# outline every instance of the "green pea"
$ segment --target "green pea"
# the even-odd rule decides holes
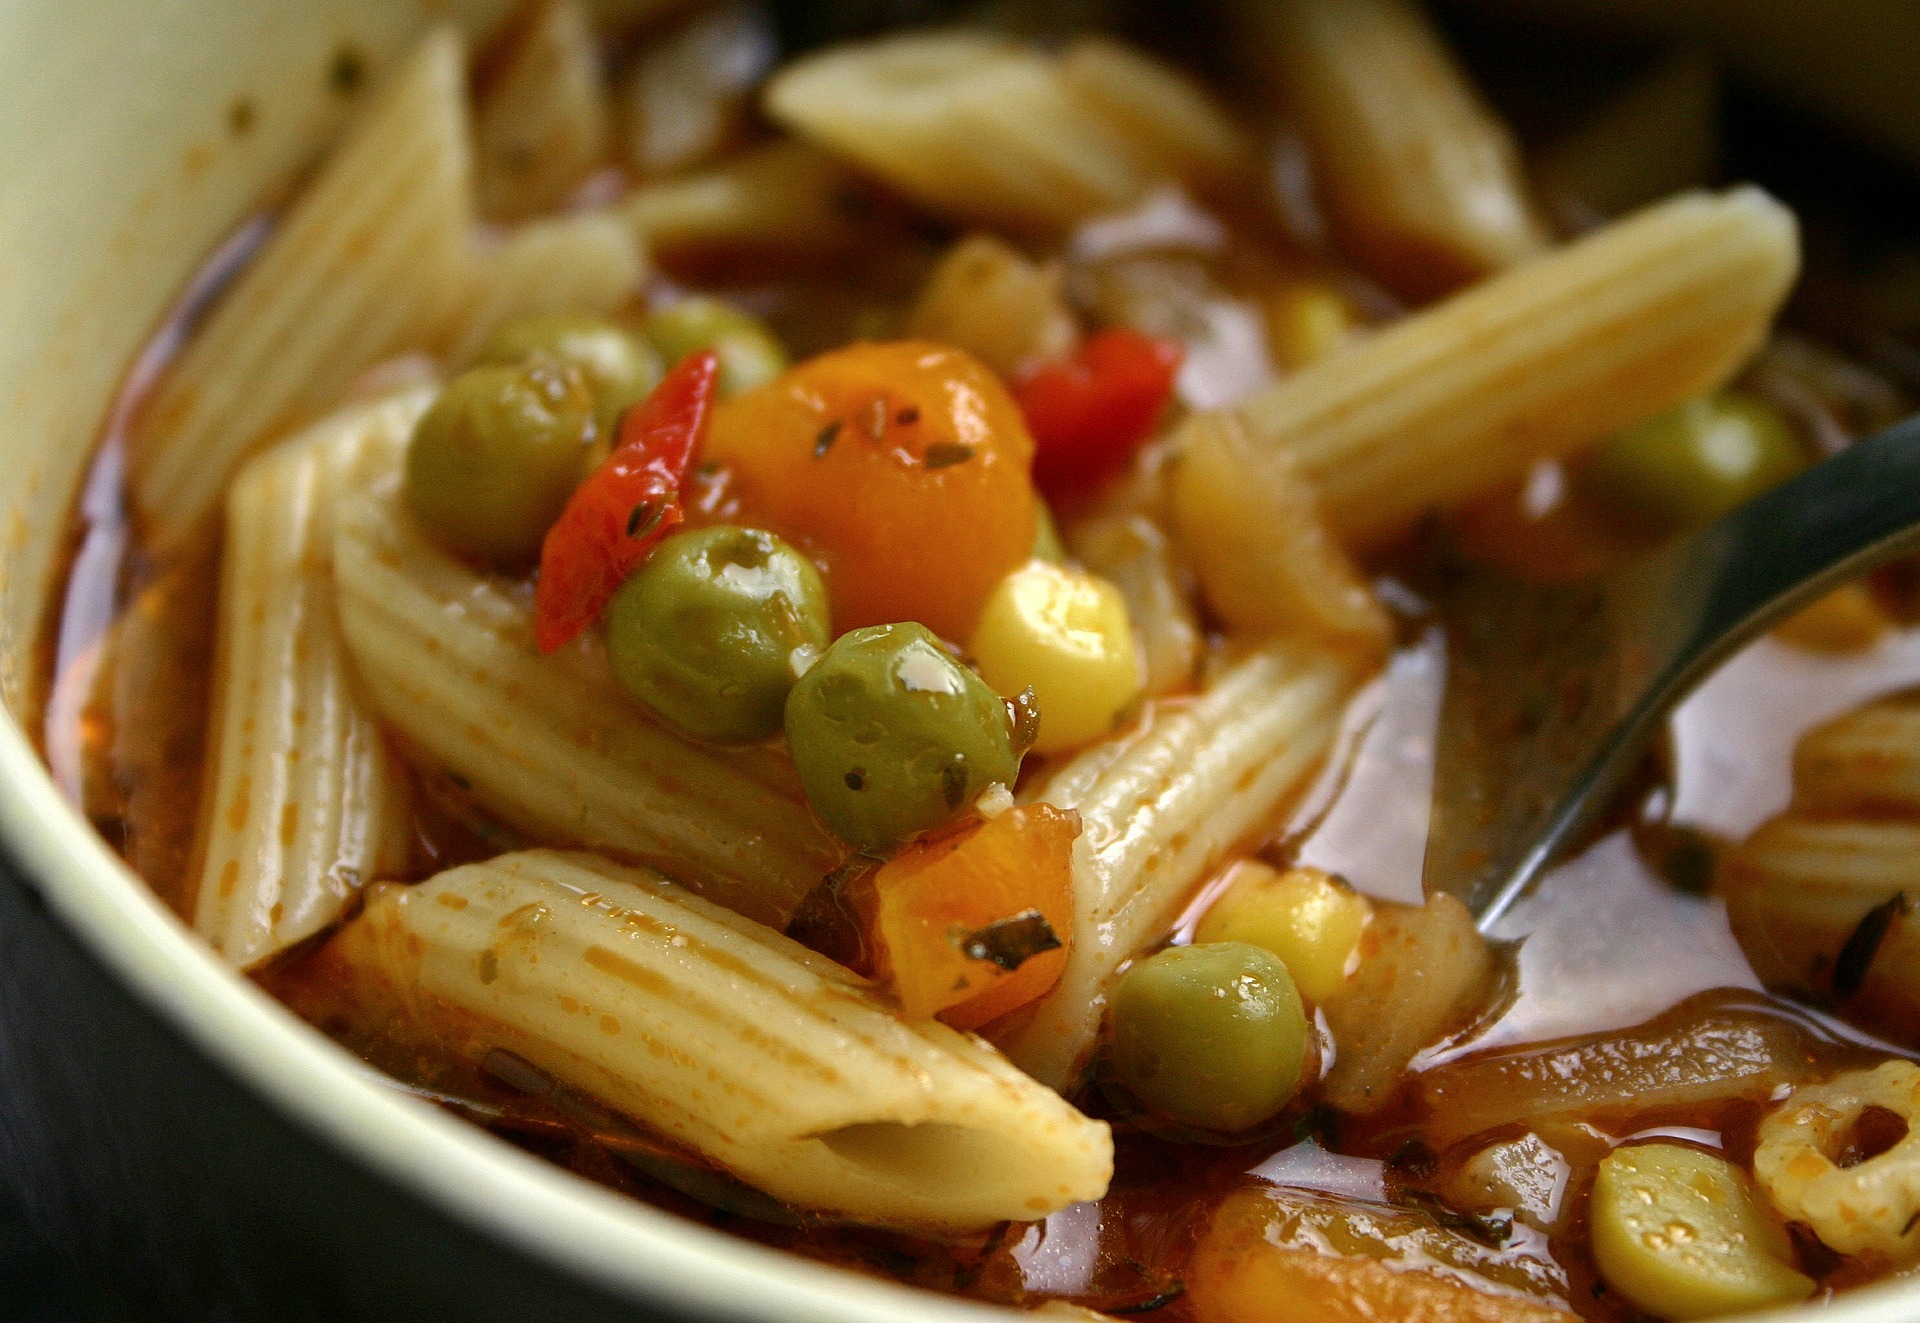
[[[541,355],[578,369],[595,398],[597,419],[604,439],[610,437],[620,414],[652,392],[664,373],[660,357],[650,343],[609,320],[588,315],[550,314],[522,317],[498,329],[481,349],[478,359],[481,364],[515,364]]]
[[[1302,1003],[1285,965],[1268,951],[1244,942],[1221,942],[1168,948],[1131,967],[1115,989],[1110,1009],[1111,1061],[1120,1080],[1141,1103],[1176,1122],[1225,1134],[1241,1132],[1275,1115],[1300,1089],[1309,1030]]]
[[[782,345],[760,321],[722,301],[708,297],[688,297],[647,317],[643,331],[669,366],[702,349],[714,349],[720,360],[719,394],[724,398],[750,390],[774,380],[790,363]]]
[[[1735,392],[1695,400],[1616,436],[1595,450],[1590,471],[1604,493],[1629,511],[1670,532],[1705,525],[1805,467],[1807,458],[1791,427],[1766,402]]]
[[[1012,786],[1018,769],[1006,706],[979,677],[955,660],[929,631],[916,623],[863,628],[841,637],[794,687],[786,705],[785,726],[792,756],[809,801],[820,818],[849,844],[869,853],[885,853],[916,834],[955,819],[994,782]]]
[[[415,514],[438,540],[460,553],[503,565],[523,565],[538,556],[542,541],[582,477],[583,464],[596,439],[593,398],[578,372],[544,359],[517,364],[474,367],[451,381],[414,429],[405,465],[406,495]]]
[[[662,542],[613,597],[607,616],[607,648],[612,669],[626,687],[672,724],[695,738],[718,742],[746,742],[769,738],[780,731],[787,697],[797,678],[818,659],[830,641],[827,595],[819,573],[805,557],[771,533],[732,526],[716,526],[676,534]]]

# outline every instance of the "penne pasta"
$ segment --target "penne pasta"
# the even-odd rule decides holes
[[[390,495],[365,497],[344,514],[336,551],[342,627],[372,702],[421,763],[444,770],[486,810],[538,842],[585,847],[656,865],[709,898],[765,923],[783,927],[800,899],[840,862],[840,850],[812,817],[788,759],[768,747],[732,749],[693,743],[658,724],[614,679],[596,642],[542,656],[533,643],[531,595],[512,581],[476,573],[431,543]]]
[[[968,351],[1006,379],[1014,380],[1024,366],[1069,352],[1079,331],[1062,293],[1062,274],[1057,264],[1041,265],[991,234],[968,235],[950,248],[927,278],[908,318],[907,332],[911,337],[949,344]]]
[[[1182,77],[1146,57],[1105,42],[1084,43],[1064,60],[1007,40],[973,33],[949,32],[896,36],[828,51],[793,63],[770,83],[763,98],[768,113],[786,128],[874,175],[930,209],[951,217],[1033,230],[1057,230],[1136,201],[1156,182],[1170,177],[1217,178],[1241,152],[1236,129],[1221,110]]]
[[[1210,605],[1231,629],[1253,638],[1287,633],[1312,635],[1375,657],[1383,655],[1391,639],[1391,622],[1354,564],[1326,528],[1314,490],[1300,475],[1290,451],[1255,443],[1238,417],[1230,413],[1197,414],[1177,433],[1175,457],[1169,469],[1170,500],[1180,538]]]
[[[195,929],[232,965],[248,969],[333,923],[362,882],[405,864],[411,841],[405,772],[388,748],[352,677],[336,614],[331,558],[336,508],[344,493],[397,465],[410,430],[433,396],[433,387],[417,387],[387,400],[351,407],[249,463],[228,490],[206,783],[201,799],[191,917]]]
[[[1430,297],[1514,264],[1546,247],[1546,237],[1529,204],[1513,137],[1480,97],[1414,0],[1285,0],[1240,6],[1271,50],[1278,80],[1307,137],[1339,238],[1347,241],[1380,278],[1412,298]]]
[[[1253,157],[1252,147],[1234,120],[1203,88],[1168,65],[1108,37],[1088,37],[1075,42],[1060,59],[1060,74],[1069,93],[1077,103],[1122,130],[1140,153],[1166,175],[1202,184],[1224,185],[1245,174]]]
[[[481,214],[497,220],[521,220],[559,207],[609,154],[611,114],[597,44],[579,0],[545,0],[534,11],[480,100],[475,119],[476,197]]]
[[[771,930],[701,900],[658,875],[586,855],[531,851],[453,870],[415,887],[380,886],[336,944],[339,957],[372,983],[390,985],[416,1017],[476,1054],[502,1049],[600,1100],[788,1203],[879,1225],[958,1229],[1034,1219],[1105,1192],[1113,1164],[1109,1131],[1014,1069],[986,1043],[930,1020],[906,1024],[887,1009],[860,977]]]
[[[1888,978],[1899,986],[1868,990],[1903,995],[1910,1004],[1920,1007],[1920,927],[1895,912],[1881,939],[1864,951],[1868,961],[1853,971],[1842,970],[1841,954],[1870,913],[1903,895],[1920,899],[1912,865],[1920,846],[1920,823],[1897,820],[1816,820],[1790,814],[1768,822],[1728,856],[1719,884],[1733,929],[1758,976],[1773,984],[1849,994]]]
[[[1794,791],[1796,807],[1808,814],[1920,812],[1920,703],[1909,697],[1875,702],[1816,728],[1801,738],[1794,755]]]
[[[1066,531],[1068,548],[1087,569],[1117,586],[1125,599],[1145,671],[1144,696],[1154,698],[1191,689],[1204,641],[1182,581],[1182,570],[1168,537],[1150,516],[1140,513],[1099,516],[1078,522]]]
[[[465,69],[459,40],[447,29],[426,37],[287,215],[266,247],[219,302],[140,416],[133,436],[130,485],[133,504],[156,548],[174,549],[215,515],[226,482],[248,455],[305,418],[317,416],[368,366],[405,348],[438,348],[469,298],[472,167],[465,107]]]
[[[1423,311],[1262,391],[1240,407],[1256,440],[1289,451],[1321,495],[1323,510],[1338,536],[1350,546],[1378,542],[1433,509],[1449,507],[1521,476],[1538,460],[1563,455],[1723,384],[1756,351],[1798,271],[1797,230],[1792,214],[1758,189],[1738,188],[1719,194],[1683,194]]]
[[[1097,745],[1063,767],[1029,798],[1079,811],[1085,828],[1074,858],[1074,943],[1060,980],[1031,1017],[1002,1042],[1010,1058],[1042,1082],[1063,1090],[1076,1084],[1104,1016],[1109,984],[1119,967],[1160,935],[1199,882],[1215,870],[1226,853],[1271,823],[1287,799],[1303,786],[1331,747],[1351,677],[1326,657],[1277,645],[1234,662],[1195,699],[1153,704],[1133,734]]]
[[[792,141],[777,141],[738,155],[708,171],[640,187],[620,209],[648,249],[660,253],[739,249],[817,252],[847,247],[857,232],[854,222],[863,200],[855,181],[844,168],[812,147]]]
[[[647,273],[647,263],[630,226],[614,213],[587,212],[531,222],[512,232],[492,249],[479,254],[473,297],[460,319],[450,345],[450,358],[458,364],[469,360],[497,328],[518,317],[546,313],[612,313],[638,293]]]
[[[777,55],[777,40],[764,11],[749,3],[726,3],[695,14],[677,30],[652,45],[638,59],[618,98],[624,122],[626,159],[635,174],[644,179],[671,174],[705,162],[724,149],[742,127],[751,88],[768,72]]]

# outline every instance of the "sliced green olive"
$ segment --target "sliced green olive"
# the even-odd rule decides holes
[[[952,657],[933,634],[916,623],[858,629],[840,638],[794,687],[786,705],[785,726],[791,753],[810,803],[825,824],[857,849],[876,854],[888,852],[914,835],[953,820],[994,783],[1012,786],[1018,769],[1006,704],[980,679]]]
[[[1141,1103],[1176,1122],[1224,1134],[1238,1133],[1269,1119],[1291,1100],[1301,1086],[1309,1030],[1302,1002],[1285,965],[1268,951],[1241,941],[1168,948],[1134,965],[1115,987],[1110,1010],[1111,1062],[1120,1081]]]
[[[651,392],[664,374],[659,355],[648,341],[609,320],[588,315],[548,314],[519,318],[496,330],[483,347],[477,359],[482,364],[516,364],[540,355],[577,368],[595,397],[597,418],[604,437],[609,437],[620,414]]]
[[[720,360],[719,392],[723,399],[770,382],[788,367],[789,359],[779,340],[758,319],[716,298],[691,296],[649,315],[644,324],[643,331],[669,367],[698,350],[713,349]]]
[[[786,700],[796,680],[823,654],[830,640],[827,595],[818,572],[805,557],[769,532],[730,526],[716,526],[676,534],[663,542],[612,599],[606,619],[609,661],[623,684],[673,725],[696,738],[718,742],[745,742],[769,738],[781,730]]]
[[[1719,1155],[1675,1144],[1644,1144],[1617,1149],[1600,1163],[1590,1197],[1589,1216],[1594,1255],[1606,1282],[1637,1307],[1659,1318],[1683,1320],[1718,1316],[1805,1299],[1816,1284],[1789,1265],[1790,1247],[1784,1232],[1770,1221],[1743,1173]]]
[[[543,539],[581,479],[597,435],[593,396],[576,370],[542,358],[514,365],[476,366],[452,380],[416,426],[405,461],[406,498],[415,514],[437,539],[459,553],[506,566],[524,565],[538,556]]]
[[[1807,466],[1806,454],[1791,427],[1769,404],[1750,396],[1731,392],[1695,400],[1616,436],[1593,452],[1590,471],[1604,494],[1630,512],[1668,531],[1703,526]]]

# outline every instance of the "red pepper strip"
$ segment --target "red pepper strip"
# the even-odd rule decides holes
[[[1014,392],[1036,445],[1034,476],[1037,483],[1049,496],[1081,489],[1118,470],[1150,435],[1165,406],[1184,353],[1181,345],[1126,329],[1106,329],[1087,338],[1072,355],[1041,364],[1016,385]]]
[[[689,355],[668,374],[646,400],[627,411],[620,421],[615,449],[576,490],[544,541],[535,598],[535,640],[541,652],[551,652],[571,641],[593,623],[628,575],[646,559],[654,545],[685,519],[679,495],[694,454],[707,431],[717,387],[718,357],[709,351]]]

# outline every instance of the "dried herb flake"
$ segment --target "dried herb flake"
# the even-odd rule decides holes
[[[1028,960],[1047,951],[1059,949],[1063,944],[1044,916],[1037,910],[1029,910],[991,923],[965,934],[958,941],[959,950],[969,959],[988,961],[1004,972],[1013,972]]]
[[[1472,1215],[1453,1208],[1433,1192],[1415,1187],[1400,1189],[1396,1202],[1422,1211],[1443,1229],[1462,1235],[1494,1249],[1502,1247],[1513,1235],[1512,1217]]]
[[[974,458],[976,452],[973,447],[961,443],[951,442],[936,442],[927,447],[923,457],[924,468],[935,470],[966,462]]]
[[[1184,1292],[1184,1282],[1176,1281],[1146,1300],[1138,1303],[1104,1306],[1104,1312],[1117,1315],[1131,1315],[1149,1313],[1162,1309],[1180,1299]]]
[[[626,524],[626,535],[635,538],[643,537],[653,532],[659,525],[666,511],[666,504],[653,501],[641,501],[633,507]]]
[[[1894,921],[1908,913],[1909,903],[1905,893],[1899,893],[1867,912],[1843,945],[1835,961],[1830,981],[1833,991],[1844,999],[1859,992],[1874,960]]]
[[[841,432],[843,423],[835,421],[822,428],[816,437],[813,447],[813,455],[817,458],[826,456]]]

